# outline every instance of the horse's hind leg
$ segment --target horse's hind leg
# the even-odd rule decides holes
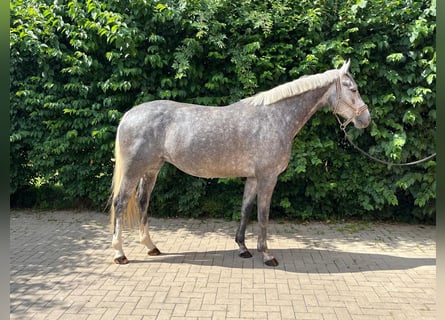
[[[115,264],[128,264],[128,260],[123,251],[122,244],[122,217],[120,216],[116,216],[115,218],[114,225],[114,229],[112,242],[112,246],[115,251],[114,260]],[[121,207],[119,202],[115,202],[115,208]]]
[[[141,179],[137,191],[137,195],[139,207],[141,213],[140,236],[140,242],[147,247],[148,251],[148,255],[154,256],[161,254],[161,253],[153,243],[150,237],[149,233],[148,214],[147,210],[149,205],[150,197],[156,181],[158,171],[145,174]]]
[[[256,186],[257,188],[257,182],[256,178],[247,178],[245,185],[244,191],[243,200],[241,211],[241,219],[240,224],[237,230],[236,235],[235,241],[239,246],[239,256],[243,258],[248,258],[252,257],[251,253],[248,250],[245,244],[245,233],[250,214],[254,203],[255,197],[257,193]]]
[[[113,200],[112,206],[115,213],[114,220],[114,229],[112,242],[112,246],[115,251],[114,260],[115,264],[126,264],[129,262],[124,253],[122,246],[123,242],[122,239],[123,219],[123,215],[128,206],[132,193],[133,188],[129,187],[121,187],[118,194]]]

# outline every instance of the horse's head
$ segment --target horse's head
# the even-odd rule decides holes
[[[334,114],[338,117],[338,115],[346,120],[342,123],[339,121],[344,129],[351,121],[356,128],[365,128],[371,123],[371,117],[367,106],[362,99],[358,91],[357,85],[349,72],[350,60],[348,60],[339,70],[339,77],[336,81],[335,86],[335,92],[334,89],[330,101],[332,101],[331,107]]]

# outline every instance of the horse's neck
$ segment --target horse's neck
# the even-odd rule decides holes
[[[326,94],[330,87],[331,86],[325,86],[327,87],[318,88],[278,102],[270,108],[275,108],[278,113],[279,111],[283,119],[286,119],[286,124],[288,127],[289,133],[293,138],[312,116],[320,109],[327,104]]]

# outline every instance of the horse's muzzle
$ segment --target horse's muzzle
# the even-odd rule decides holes
[[[371,116],[368,109],[368,107],[365,103],[359,110],[358,109],[356,115],[353,119],[354,126],[359,129],[362,129],[368,127],[371,121]]]

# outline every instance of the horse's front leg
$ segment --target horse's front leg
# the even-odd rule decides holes
[[[239,247],[239,256],[243,258],[251,258],[252,256],[248,250],[245,244],[245,233],[250,214],[253,206],[255,197],[257,193],[257,182],[256,178],[247,178],[245,185],[244,191],[243,200],[241,211],[241,219],[240,224],[237,230],[235,240]]]
[[[263,254],[263,260],[266,265],[271,266],[277,266],[278,262],[268,249],[267,242],[267,229],[269,221],[270,204],[273,192],[277,181],[277,176],[261,179],[258,183],[258,220],[260,231],[258,239],[257,247],[258,251]]]
[[[140,243],[146,246],[148,250],[148,255],[153,256],[160,255],[161,253],[152,241],[149,233],[148,214],[147,210],[149,205],[150,196],[155,184],[157,176],[157,172],[153,173],[144,175],[140,180],[137,190],[137,197],[140,211],[141,215],[141,221],[139,229],[140,239]]]

